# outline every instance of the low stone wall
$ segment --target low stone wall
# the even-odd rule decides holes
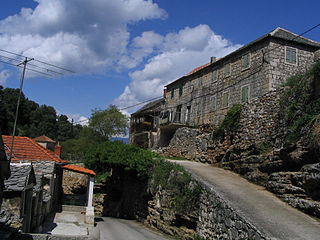
[[[214,191],[210,189],[206,189],[201,196],[200,203],[199,216],[199,220],[197,224],[197,234],[201,237],[205,239],[223,239],[227,240],[240,239],[268,239],[265,235],[256,228],[253,224],[249,222],[243,217],[242,217],[240,212],[234,209],[223,199],[217,195]]]
[[[148,212],[149,214],[144,222],[145,224],[158,229],[168,234],[184,240],[199,239],[223,239],[227,240],[244,239],[269,239],[265,234],[260,231],[251,223],[238,211],[232,207],[230,203],[217,194],[216,191],[197,179],[194,182],[201,185],[203,189],[198,201],[199,204],[191,211],[187,214],[181,215],[172,208],[172,203],[174,196],[165,190],[160,188],[154,195],[153,200],[149,201],[148,208]]]

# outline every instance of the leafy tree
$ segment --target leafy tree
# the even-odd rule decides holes
[[[3,132],[7,134],[11,134],[12,133],[15,117],[15,116],[17,101],[19,93],[19,89],[16,89],[6,88],[4,89],[0,89],[0,96],[3,114],[5,115],[6,123],[3,127]],[[18,132],[25,126],[30,124],[30,113],[36,109],[38,107],[40,107],[36,103],[25,98],[24,94],[22,93],[21,95],[19,113],[17,124],[17,130],[18,130],[17,134],[22,134]]]
[[[110,137],[118,135],[125,135],[128,125],[128,119],[125,115],[121,113],[117,107],[113,105],[111,105],[105,110],[99,110],[97,109],[93,110],[92,115],[89,121],[89,127],[90,127],[99,133],[99,134],[107,139],[110,139]]]
[[[52,106],[42,105],[34,111],[31,115],[30,120],[31,120],[31,124],[29,130],[29,136],[31,137],[35,137],[39,136],[44,135],[48,136],[49,138],[56,139],[57,129],[57,115],[55,110]]]
[[[0,87],[0,133],[4,134],[8,134],[8,121],[6,113],[6,110],[4,104],[3,96],[2,91],[3,87],[1,85]]]
[[[74,137],[73,134],[73,129],[72,122],[71,124],[68,120],[68,117],[65,115],[60,115],[57,120],[57,140],[60,141],[65,141]]]
[[[104,141],[104,140],[105,139],[92,129],[88,127],[83,127],[80,132],[78,138],[66,140],[65,142],[61,142],[62,150],[62,158],[70,161],[77,162],[82,162],[84,161],[84,157],[87,151],[94,145]]]
[[[132,145],[126,144],[120,141],[106,141],[101,143],[95,144],[90,146],[87,151],[85,157],[85,163],[89,168],[94,170],[99,174],[105,173],[108,169],[116,167],[124,167],[129,170],[133,170],[137,172],[138,176],[144,177],[149,175],[151,171],[152,167],[154,163],[154,158],[159,156],[157,154],[152,152]]]
[[[17,130],[16,134],[21,136],[36,137],[42,135],[46,135],[54,140],[63,141],[76,137],[79,137],[82,126],[80,125],[73,126],[68,120],[67,116],[63,115],[57,117],[56,111],[53,107],[44,105],[40,106],[36,102],[29,100],[22,92],[21,96],[17,126]],[[12,134],[15,117],[17,101],[19,94],[19,89],[6,88],[0,87],[0,127],[2,134],[8,135]]]

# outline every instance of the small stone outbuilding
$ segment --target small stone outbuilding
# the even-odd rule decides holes
[[[33,209],[38,207],[33,205],[33,189],[36,184],[36,179],[33,167],[31,163],[10,163],[11,174],[10,178],[4,181],[4,185],[3,202],[0,214],[0,222],[2,227],[4,228],[20,230],[24,232],[30,232],[32,224],[32,217]]]

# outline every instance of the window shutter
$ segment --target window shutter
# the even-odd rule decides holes
[[[249,87],[247,86],[243,87],[242,86],[241,93],[241,102],[244,103],[248,102],[249,98]]]

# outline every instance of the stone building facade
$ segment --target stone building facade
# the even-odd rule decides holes
[[[164,99],[160,99],[149,103],[144,106],[139,110],[131,115],[130,124],[129,140],[130,144],[133,144],[143,148],[152,148],[156,146],[158,133],[157,128],[160,115],[164,103]]]
[[[263,95],[270,91],[275,90],[282,86],[288,77],[298,73],[303,72],[313,64],[316,53],[320,48],[320,43],[312,40],[301,37],[282,28],[278,28],[273,31],[263,36],[239,49],[220,59],[212,58],[210,63],[200,67],[188,74],[165,86],[165,101],[163,107],[163,111],[159,117],[157,145],[160,147],[167,146],[177,129],[184,126],[197,127],[206,124],[217,125],[222,121],[229,108],[235,104],[242,104],[253,101],[254,99]]]

